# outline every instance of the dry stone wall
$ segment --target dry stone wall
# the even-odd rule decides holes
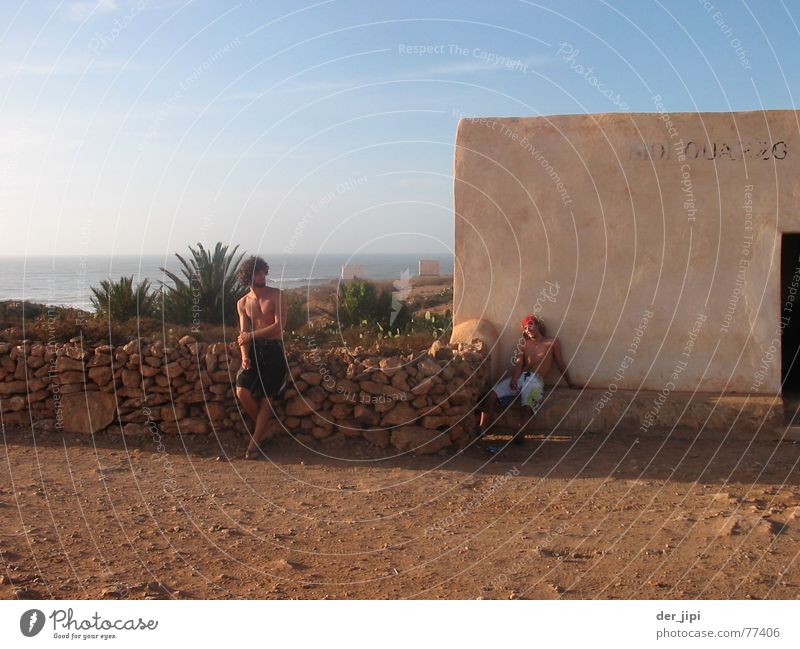
[[[74,433],[95,434],[111,426],[127,435],[168,434],[204,434],[215,430],[251,427],[235,398],[235,376],[240,367],[240,352],[235,343],[205,343],[186,336],[170,344],[140,338],[120,346],[102,345],[86,350],[79,339],[55,346],[26,340],[19,344],[0,343],[0,412],[3,424],[49,428]],[[288,434],[318,438],[361,438],[374,445],[419,453],[433,453],[449,447],[463,447],[476,433],[474,410],[488,376],[484,344],[476,341],[451,347],[437,342],[427,351],[405,354],[387,345],[369,350],[359,348],[301,349],[290,347],[287,354],[292,379],[282,399],[275,402],[277,416],[270,424],[270,436]]]

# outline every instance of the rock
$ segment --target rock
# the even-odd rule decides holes
[[[312,404],[302,396],[299,395],[291,399],[285,406],[285,412],[287,416],[302,417],[312,414],[314,411]]]
[[[422,420],[422,426],[427,429],[431,429],[448,428],[451,424],[451,418],[447,416],[426,415]]]
[[[61,356],[57,358],[55,366],[56,371],[60,373],[68,371],[83,371],[84,367],[82,362],[65,356]]]
[[[153,368],[160,368],[162,364],[161,358],[153,356],[147,356],[143,358],[144,364],[149,366]]]
[[[450,440],[447,434],[417,426],[404,426],[391,431],[391,444],[402,451],[411,451],[417,454],[430,454],[435,453],[450,445]]]
[[[60,401],[61,405],[61,412],[65,432],[91,434],[105,428],[112,423],[116,415],[116,401],[114,395],[103,392],[86,392],[84,393],[63,395]]]
[[[185,335],[179,339],[178,342],[179,345],[186,346],[197,343],[197,339],[189,335]]]
[[[390,443],[390,435],[389,431],[381,429],[372,429],[363,431],[363,437],[369,442],[381,448],[386,448]]]
[[[83,361],[87,355],[81,347],[73,346],[66,346],[64,349],[64,354],[71,359],[81,361]]]
[[[388,358],[383,358],[379,363],[379,367],[387,377],[391,378],[399,371],[400,371],[404,364],[403,358],[399,356],[393,356]]]
[[[406,402],[400,402],[385,415],[381,421],[381,426],[388,427],[402,426],[412,424],[416,421],[418,414],[416,409]]]
[[[330,429],[320,426],[313,426],[311,433],[315,439],[323,439],[329,437],[333,431],[332,426]]]
[[[304,381],[307,385],[312,386],[318,386],[321,382],[321,377],[319,373],[315,372],[305,372],[300,375],[300,380]]]
[[[348,418],[352,415],[353,409],[351,405],[344,403],[334,405],[331,411],[331,417],[336,420],[339,420]]]
[[[87,367],[95,367],[106,366],[111,365],[111,355],[99,355],[95,354],[97,355],[92,356],[86,364]]]
[[[380,395],[384,393],[384,384],[379,383],[371,380],[362,380],[360,383],[360,387],[363,391],[368,393],[372,395]]]
[[[436,361],[429,357],[424,357],[417,363],[417,370],[425,376],[433,376],[437,374],[441,369],[441,367]]]
[[[122,350],[129,356],[135,354],[139,352],[139,340],[132,340],[123,346]]]
[[[126,423],[122,428],[122,434],[127,437],[141,437],[149,435],[151,431],[150,431],[148,427],[140,423]]]
[[[394,375],[391,380],[391,385],[396,388],[405,392],[410,392],[411,388],[409,385],[407,380],[408,376],[407,372],[401,370]]]
[[[220,402],[208,402],[205,407],[207,416],[212,423],[217,424],[224,420],[227,414],[227,410]]]
[[[60,385],[64,385],[74,383],[85,383],[85,376],[83,372],[79,371],[68,371],[61,373],[58,377],[58,381]]]
[[[124,369],[121,374],[121,379],[123,386],[128,387],[140,387],[142,382],[142,378],[139,372],[134,370]]]
[[[449,360],[453,357],[453,352],[451,348],[438,340],[433,342],[427,353],[432,357],[438,360]]]
[[[103,366],[101,367],[93,367],[88,370],[88,375],[90,379],[99,385],[104,385],[110,382],[113,376],[112,369],[108,366]]]
[[[18,412],[24,409],[26,405],[26,398],[22,396],[13,396],[2,399],[0,403],[0,412]]]
[[[28,387],[26,382],[21,380],[16,381],[4,382],[0,383],[0,395],[4,396],[16,394],[26,394]]]
[[[29,392],[27,397],[30,404],[36,403],[44,400],[53,394],[51,392],[49,389],[43,389],[33,392]]]
[[[184,369],[179,362],[175,361],[171,362],[164,366],[164,372],[168,377],[172,379],[177,377],[184,373]],[[226,372],[226,379],[228,378]]]
[[[354,409],[354,419],[361,425],[369,427],[375,426],[379,423],[380,417],[375,411],[361,404],[357,404]]]
[[[434,381],[430,378],[423,381],[415,386],[411,388],[411,394],[418,396],[426,395],[434,386]]]

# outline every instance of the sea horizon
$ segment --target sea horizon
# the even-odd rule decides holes
[[[171,283],[161,268],[178,273],[180,263],[174,253],[166,254],[153,254],[85,255],[77,254],[55,255],[0,255],[0,301],[23,301],[91,310],[91,289],[106,279],[118,280],[122,276],[133,276],[135,284],[147,278],[154,286]],[[323,284],[340,278],[343,264],[361,265],[362,271],[359,275],[365,279],[379,280],[392,279],[418,275],[418,260],[434,260],[439,262],[441,276],[453,275],[454,258],[452,253],[415,252],[411,253],[333,253],[321,254],[301,253],[288,253],[260,254],[270,265],[269,282],[280,288],[289,289]]]

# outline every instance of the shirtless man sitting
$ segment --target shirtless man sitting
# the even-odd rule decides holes
[[[553,362],[570,388],[580,388],[577,384],[573,383],[563,359],[560,341],[554,337],[547,337],[544,325],[535,315],[527,315],[522,322],[524,344],[518,351],[518,359],[510,376],[497,383],[487,396],[481,415],[480,424],[481,433],[485,432],[496,419],[499,413],[498,406],[506,407],[519,395],[522,404],[531,408],[533,415],[537,412],[544,398],[544,377],[550,372]],[[522,435],[517,435],[513,441],[522,442]]]
[[[267,286],[266,282],[269,266],[262,258],[253,256],[243,261],[239,269],[240,282],[250,287],[250,291],[237,302],[241,333],[238,337],[243,365],[236,378],[236,394],[246,412],[255,423],[253,434],[244,455],[245,459],[259,459],[261,441],[265,438],[269,421],[274,414],[270,398],[278,396],[285,388],[288,376],[288,367],[282,343],[282,336],[287,312],[286,299],[279,289]]]

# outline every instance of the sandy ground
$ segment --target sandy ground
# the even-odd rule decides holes
[[[0,467],[0,597],[6,598],[635,598],[796,598],[800,592],[800,487],[797,466],[800,444],[640,439],[630,436],[536,437],[493,457],[483,441],[458,456],[384,458],[380,450],[345,444],[304,448],[290,438],[271,443],[266,461],[220,461],[219,455],[240,453],[245,440],[228,432],[223,437],[166,438],[164,453],[149,436],[126,446],[121,437],[105,435],[94,440],[5,430]]]

